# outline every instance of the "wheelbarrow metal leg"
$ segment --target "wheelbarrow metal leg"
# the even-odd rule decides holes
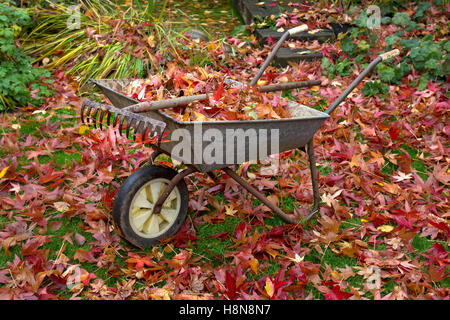
[[[283,212],[279,207],[275,205],[262,194],[232,170],[229,168],[225,168],[221,170],[223,170],[238,183],[242,186],[248,191],[252,194],[275,213],[281,217],[285,221],[289,223],[298,223],[300,219],[294,219]]]
[[[314,149],[313,140],[312,138],[307,145],[307,150],[309,161],[311,177],[313,192],[313,196],[314,202],[313,207],[311,212],[308,216],[307,219],[311,218],[312,216],[318,212],[320,202],[320,198],[318,182],[318,177],[316,165],[316,161],[314,153]]]
[[[175,187],[183,178],[196,171],[195,167],[190,167],[178,173],[173,179],[172,179],[158,199],[154,206],[152,214],[159,214],[165,201]]]
[[[302,220],[299,218],[296,219],[288,215],[282,211],[279,207],[274,204],[269,200],[263,194],[257,190],[232,170],[229,168],[222,169],[232,178],[258,199],[275,213],[281,217],[285,222],[297,224]],[[314,202],[312,210],[309,214],[306,219],[307,220],[317,213],[319,208],[320,198],[316,165],[316,162],[314,154],[314,148],[312,139],[307,145],[307,150],[310,166],[311,176],[313,191],[313,196]]]
[[[155,160],[162,152],[159,150],[157,149],[153,151],[150,156],[147,163],[148,165],[152,165]]]

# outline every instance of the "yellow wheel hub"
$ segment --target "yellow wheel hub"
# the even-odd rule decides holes
[[[159,214],[154,214],[152,213],[154,205],[162,193],[170,182],[170,180],[162,178],[158,178],[150,181],[140,188],[134,197],[131,204],[129,217],[131,226],[136,233],[142,237],[149,238],[153,238],[161,235],[167,231],[174,223],[178,215],[180,209],[181,201],[180,193],[177,187],[174,188],[164,203]]]

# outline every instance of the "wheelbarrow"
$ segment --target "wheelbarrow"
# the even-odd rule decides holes
[[[152,147],[155,151],[150,155],[149,164],[132,173],[121,186],[115,197],[112,213],[113,220],[119,230],[119,234],[134,245],[142,248],[153,246],[163,239],[173,236],[179,229],[187,214],[188,208],[188,191],[184,178],[195,172],[207,173],[214,181],[218,181],[214,171],[221,170],[243,187],[284,220],[289,223],[298,223],[303,219],[284,212],[264,195],[233,171],[232,166],[253,160],[259,160],[264,153],[259,151],[265,150],[267,155],[282,153],[294,149],[306,149],[308,156],[311,175],[314,202],[307,219],[318,212],[320,200],[316,162],[314,154],[313,136],[323,123],[352,90],[368,75],[379,62],[399,55],[398,49],[377,56],[324,113],[320,111],[292,102],[288,105],[292,118],[261,120],[214,121],[197,121],[187,122],[179,121],[160,111],[160,109],[183,105],[193,101],[203,100],[207,98],[208,94],[149,102],[139,102],[119,92],[133,80],[112,80],[104,79],[92,80],[111,102],[113,106],[101,104],[87,100],[82,103],[81,118],[84,123],[103,126],[105,118],[108,125],[112,124],[128,137],[132,127],[133,135],[152,136]],[[306,26],[299,26],[285,32],[262,65],[249,85],[256,86],[258,80],[285,40],[291,35],[306,30]],[[204,138],[207,132],[213,132],[215,137],[226,136],[230,132],[231,139],[214,150],[214,161],[209,157],[199,156],[208,146],[203,149]],[[179,172],[167,167],[152,164],[160,154],[165,154],[182,163],[186,167]],[[276,91],[314,85],[321,82],[314,81],[271,85],[257,88],[262,91]],[[188,147],[180,151],[180,138],[188,138]],[[235,83],[238,87],[244,84]]]

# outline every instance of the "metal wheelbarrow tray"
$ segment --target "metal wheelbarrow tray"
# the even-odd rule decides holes
[[[256,159],[250,152],[250,140],[245,140],[245,149],[239,149],[243,146],[236,142],[231,146],[224,144],[224,160],[214,164],[208,164],[195,160],[196,152],[202,149],[195,143],[191,143],[191,159],[179,158],[172,152],[174,147],[179,142],[172,139],[172,133],[183,128],[189,136],[194,138],[196,142],[202,141],[196,131],[200,125],[202,132],[212,129],[219,130],[225,137],[226,131],[233,132],[249,132],[248,130],[267,132],[267,136],[258,136],[258,143],[269,147],[272,137],[271,132],[279,132],[279,149],[277,153],[283,152],[304,146],[310,141],[316,131],[329,116],[325,113],[296,103],[292,101],[288,107],[294,117],[290,118],[263,120],[205,121],[197,121],[185,122],[175,119],[164,113],[157,110],[141,113],[145,116],[165,123],[165,131],[167,135],[163,138],[168,142],[161,143],[158,147],[160,151],[172,156],[175,160],[193,165],[198,171],[203,173]],[[101,89],[103,93],[116,108],[125,108],[140,102],[119,92],[132,80],[115,80],[102,79],[91,81]],[[225,158],[227,149],[229,151],[232,146],[235,158],[233,162],[227,162]],[[241,161],[236,161],[238,154]]]
[[[293,102],[288,106],[293,117],[285,119],[188,122],[179,121],[156,109],[151,109],[149,103],[141,103],[120,93],[130,80],[92,80],[112,103],[114,107],[103,105],[88,100],[83,103],[81,114],[82,120],[96,122],[100,116],[100,126],[105,113],[109,118],[111,113],[120,114],[114,120],[114,126],[121,117],[120,133],[125,117],[127,124],[127,136],[131,125],[136,132],[145,127],[161,136],[165,132],[164,143],[160,139],[152,146],[155,150],[150,156],[149,162],[153,163],[157,156],[163,153],[183,163],[187,168],[179,172],[169,168],[153,165],[147,165],[131,174],[120,188],[115,198],[112,215],[119,232],[126,240],[139,247],[147,247],[157,244],[161,239],[169,237],[177,232],[186,216],[188,207],[188,191],[183,178],[195,172],[207,173],[213,180],[217,181],[214,170],[222,170],[288,223],[300,223],[301,217],[296,218],[284,212],[232,170],[230,166],[257,159],[261,153],[254,153],[254,142],[250,138],[223,144],[222,161],[207,163],[197,154],[203,150],[196,142],[203,141],[203,131],[212,130],[223,135],[228,129],[232,132],[255,132],[258,140],[258,148],[269,145],[276,138],[279,147],[274,152],[267,150],[268,155],[305,147],[308,154],[312,183],[314,204],[308,218],[318,211],[320,199],[313,141],[314,134],[335,109],[379,62],[393,57],[399,54],[398,49],[379,56],[365,69],[325,112],[319,111]],[[180,130],[194,138],[190,145],[190,157],[177,157],[173,150],[179,142],[174,140],[173,134]],[[254,86],[283,42],[289,35],[306,29],[301,26],[287,31],[279,41],[250,84]],[[133,111],[139,110],[139,105],[144,106],[139,114]],[[233,158],[227,157],[231,149],[233,153]]]

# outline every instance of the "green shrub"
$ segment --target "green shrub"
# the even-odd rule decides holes
[[[45,70],[32,67],[32,59],[25,54],[22,49],[16,46],[15,39],[24,27],[30,24],[30,18],[23,10],[1,3],[0,4],[0,111],[11,110],[16,106],[24,106],[28,104],[36,105],[43,102],[43,97],[48,97],[51,93],[47,86],[50,82],[42,78],[49,77],[49,72]]]
[[[343,76],[347,76],[351,74],[351,64],[350,60],[346,59],[343,59],[339,58],[334,65],[328,58],[324,57],[323,56],[321,66],[324,75],[328,76],[332,79],[333,79],[338,75]]]
[[[384,95],[388,93],[389,92],[389,88],[385,85],[380,82],[380,80],[376,80],[374,81],[370,81],[366,82],[362,90],[362,93],[366,96],[371,97],[369,96],[380,95]]]
[[[387,1],[388,6],[385,6],[385,13],[392,14],[391,24],[403,27],[393,34],[386,37],[385,42],[387,46],[384,51],[386,52],[398,47],[402,52],[402,60],[398,65],[393,65],[389,61],[387,64],[381,63],[377,65],[376,69],[378,77],[382,83],[389,84],[400,84],[403,77],[411,72],[413,67],[421,79],[415,84],[419,90],[424,90],[427,86],[429,80],[441,81],[445,81],[450,72],[450,41],[443,40],[439,42],[433,41],[433,36],[429,34],[422,38],[408,38],[409,34],[408,31],[420,28],[413,19],[417,20],[417,22],[422,21],[426,12],[432,5],[427,2],[418,2],[415,14],[411,17],[408,12],[397,12],[387,9],[396,7],[396,1]],[[376,44],[377,37],[366,27],[367,17],[367,13],[365,9],[358,17],[350,31],[347,35],[340,37],[340,47],[347,57],[354,58],[355,63],[368,62],[369,61],[367,54],[368,50]],[[364,92],[369,96],[386,91],[384,86],[374,83],[366,83]],[[325,75],[336,73],[337,68],[328,61],[322,61],[322,67],[325,71]]]

